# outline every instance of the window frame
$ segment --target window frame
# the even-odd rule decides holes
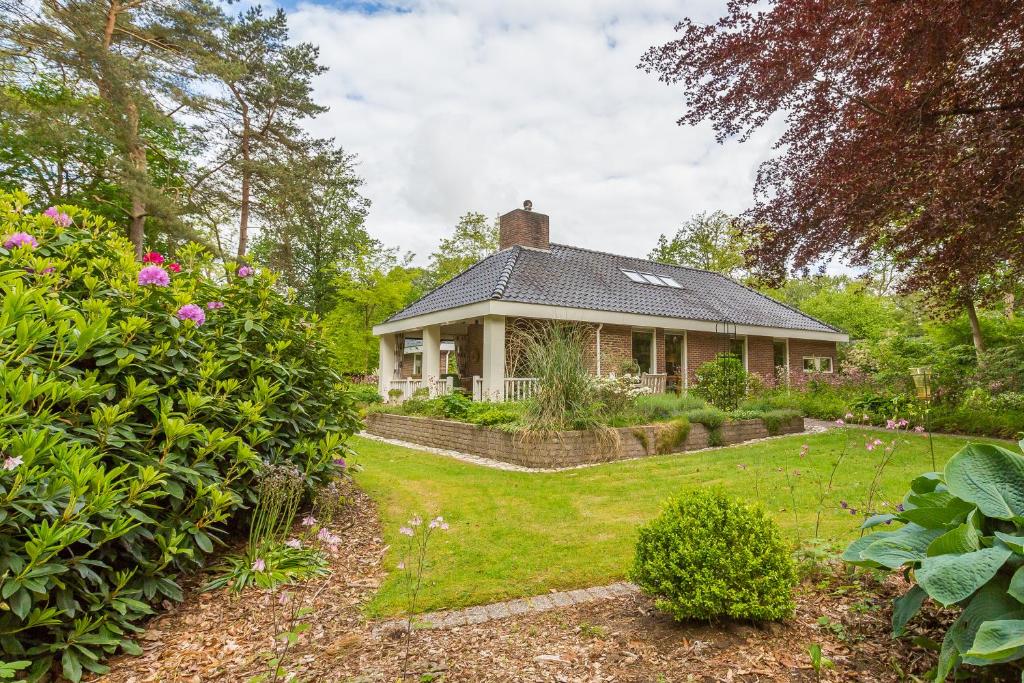
[[[804,373],[818,372],[824,374],[834,374],[834,359],[830,356],[802,356],[802,368]],[[821,367],[824,360],[828,360],[828,369],[824,371]],[[812,361],[813,368],[808,369],[807,365],[807,361]]]

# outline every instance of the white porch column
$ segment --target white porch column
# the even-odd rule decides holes
[[[390,388],[390,383],[395,374],[395,334],[383,334],[379,336],[379,368],[378,373],[379,393],[386,401],[388,398],[388,392]]]
[[[505,370],[505,316],[485,316],[483,320],[483,352],[482,356],[483,376],[483,400],[498,401],[504,400]]]
[[[423,327],[422,366],[422,378],[430,389],[430,394],[434,396],[434,384],[439,377],[440,351],[441,338],[439,324]]]

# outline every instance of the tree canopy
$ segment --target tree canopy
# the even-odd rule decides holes
[[[778,153],[759,168],[750,225],[757,237],[751,253],[762,270],[779,280],[788,267],[801,268],[838,253],[863,266],[883,246],[905,272],[901,287],[938,293],[933,302],[954,302],[973,308],[974,299],[998,293],[985,288],[987,274],[1010,271],[1018,281],[1024,267],[1024,81],[1024,5],[1014,0],[941,0],[895,4],[881,0],[777,0],[767,5],[751,0],[729,2],[726,15],[708,26],[687,18],[677,25],[678,38],[648,51],[640,65],[666,83],[683,86],[686,109],[680,124],[712,123],[720,141],[735,135],[743,140],[777,114],[784,116],[786,128],[778,143]]]
[[[748,241],[743,234],[738,219],[721,211],[701,213],[685,222],[670,240],[665,234],[659,236],[657,245],[647,257],[653,260],[668,264],[685,266],[718,272],[730,277],[738,277],[745,266],[745,251]]]

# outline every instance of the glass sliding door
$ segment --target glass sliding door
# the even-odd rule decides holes
[[[665,333],[665,347],[666,381],[667,391],[679,394],[683,391],[684,385],[684,335],[680,333]]]
[[[632,333],[632,359],[637,365],[641,373],[655,373],[653,365],[654,355],[654,335],[653,331],[644,331],[634,330]]]

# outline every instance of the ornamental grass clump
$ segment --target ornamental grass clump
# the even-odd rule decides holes
[[[640,529],[634,561],[627,576],[646,593],[654,597],[656,607],[678,620],[713,620],[728,618],[758,621],[773,621],[791,617],[796,606],[793,597],[796,573],[790,552],[777,525],[761,508],[739,502],[718,491],[695,490],[667,501],[661,515]]]
[[[524,363],[530,376],[538,379],[537,393],[527,402],[525,417],[527,428],[536,431],[576,429],[590,429],[599,427],[599,404],[595,395],[594,380],[584,360],[591,333],[587,327],[573,323],[552,322],[515,330],[513,346],[522,354],[519,362]]]
[[[116,652],[140,652],[133,639],[140,621],[162,602],[181,600],[180,575],[199,569],[259,498],[259,476],[267,466],[296,467],[307,491],[337,475],[335,459],[346,452],[345,440],[358,426],[358,417],[323,341],[321,329],[295,303],[277,293],[271,273],[224,277],[225,269],[195,244],[178,250],[175,264],[138,263],[122,228],[82,210],[64,206],[46,214],[29,212],[27,195],[0,193],[0,243],[18,242],[0,250],[0,461],[0,661],[31,661],[31,679],[58,671],[75,682],[86,672],[103,673],[102,659]],[[189,303],[205,311],[202,319],[189,307],[183,320],[178,314]],[[139,275],[152,265],[163,269],[145,277]]]

